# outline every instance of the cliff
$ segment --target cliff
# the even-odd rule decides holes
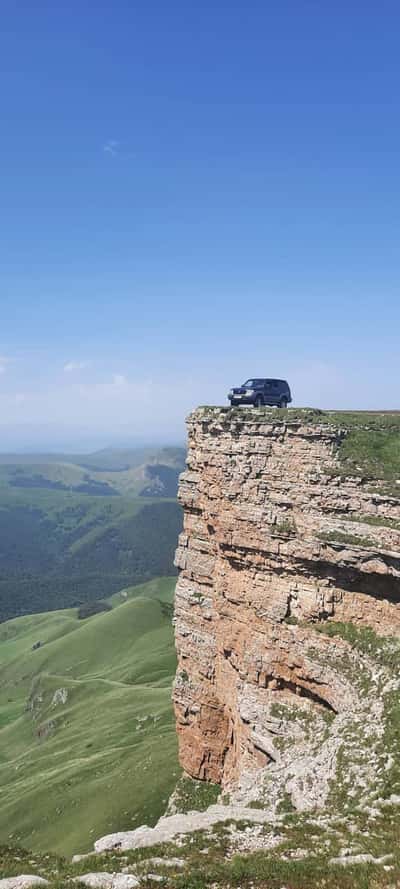
[[[176,555],[180,574],[176,592],[175,625],[179,661],[173,693],[183,775],[175,786],[166,811],[153,828],[144,825],[98,838],[93,854],[76,856],[68,866],[46,856],[36,863],[30,852],[27,864],[54,886],[62,879],[104,887],[158,886],[160,882],[179,887],[280,889],[283,885],[305,889],[395,889],[400,879],[400,414],[337,414],[312,411],[237,410],[202,407],[189,417],[188,469],[181,477],[179,497],[184,508],[184,528]],[[23,869],[23,850],[3,847],[4,889],[26,885],[38,876],[11,879]],[[151,761],[146,757],[127,783],[128,792],[138,794],[141,775]],[[154,791],[160,795],[160,776],[153,759]],[[157,736],[165,747],[163,722]]]
[[[301,811],[328,805],[339,792],[365,805],[378,795],[393,797],[399,787],[397,750],[385,748],[381,741],[394,714],[389,708],[398,704],[398,665],[394,669],[393,637],[400,635],[400,481],[400,418],[395,415],[338,415],[319,412],[200,408],[188,418],[188,467],[181,477],[179,495],[184,511],[184,524],[175,561],[180,570],[175,605],[176,643],[179,662],[173,694],[182,768],[191,776],[222,784],[223,792],[242,805],[257,801],[275,813],[287,805]]]

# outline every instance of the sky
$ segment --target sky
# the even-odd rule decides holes
[[[254,375],[288,378],[296,404],[340,409],[399,408],[400,236],[400,56],[398,49],[400,10],[398,2],[291,0],[275,2],[153,0],[105,3],[3,1],[0,40],[0,208],[0,450],[89,448],[146,441],[184,441],[184,418],[197,404],[225,404],[228,389]]]

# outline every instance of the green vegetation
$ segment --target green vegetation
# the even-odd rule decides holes
[[[200,831],[184,838],[178,850],[172,843],[120,853],[113,852],[103,856],[93,856],[75,865],[55,856],[33,854],[22,849],[0,848],[0,875],[9,876],[23,872],[36,873],[49,879],[51,889],[73,889],[72,879],[89,871],[121,872],[123,866],[139,876],[154,872],[155,868],[147,862],[154,856],[168,858],[178,856],[186,862],[183,869],[158,866],[155,872],[166,877],[173,889],[229,889],[251,889],[255,887],[259,889],[326,889],[388,889],[400,885],[400,849],[398,823],[393,809],[388,806],[387,815],[376,818],[372,835],[365,831],[365,825],[361,824],[360,829],[351,833],[341,819],[337,819],[333,830],[326,831],[312,819],[287,813],[279,829],[281,840],[274,850],[230,855],[231,828],[238,827],[253,830],[252,824],[227,822],[216,824],[211,832]],[[389,868],[372,864],[355,864],[345,867],[328,863],[346,846],[355,845],[364,853],[371,853],[377,857],[387,855]],[[154,889],[160,884],[146,877],[146,885]],[[296,850],[304,850],[304,858],[296,859]]]
[[[396,680],[400,673],[400,644],[396,638],[378,636],[370,627],[357,627],[351,623],[344,623],[332,621],[325,621],[314,625],[313,629],[332,638],[338,637],[349,643],[352,648],[369,657],[374,665],[389,670]],[[380,754],[387,767],[383,770],[385,780],[380,792],[383,799],[390,798],[392,794],[400,794],[400,698],[396,683],[393,688],[390,684],[385,688],[388,678],[383,675],[380,681],[384,711],[384,730],[380,745]],[[367,692],[371,682],[366,668],[363,674],[352,678]],[[346,752],[344,747],[341,753],[343,774],[345,780],[348,764],[346,760]],[[350,668],[349,660],[343,667],[344,671]],[[362,747],[360,743],[360,754],[362,757]]]
[[[331,425],[346,430],[365,429],[400,432],[400,411],[326,411],[310,407],[281,409],[268,407],[267,406],[255,409],[251,407],[209,406],[203,406],[197,410],[202,410],[211,416],[215,414],[221,414],[230,419],[241,419],[254,422],[271,418],[286,423],[299,420],[316,425]]]
[[[173,807],[176,812],[185,813],[192,811],[204,811],[211,805],[217,802],[221,789],[219,785],[207,782],[194,780],[187,775],[183,775],[176,786],[173,797]]]
[[[400,422],[398,428],[372,429],[354,429],[343,440],[338,453],[341,466],[347,473],[360,474],[367,478],[394,481],[400,477]]]
[[[298,619],[295,615],[289,614],[282,619],[285,624],[295,626],[299,624],[299,620]]]
[[[395,797],[400,795],[400,703],[397,684],[400,666],[400,646],[397,640],[377,637],[371,630],[360,630],[343,623],[335,635],[340,635],[348,641],[351,639],[356,648],[372,656],[374,662],[393,671],[394,682],[386,684],[384,676],[380,681],[383,707],[383,729],[377,749],[378,761],[377,772],[380,776],[380,785],[377,795],[380,800],[386,800],[385,812],[390,812]],[[363,762],[363,744],[365,740],[360,726],[349,727],[349,738],[343,737],[344,742],[338,754],[337,771],[337,780],[331,790],[330,802],[336,811],[353,811],[358,819],[361,808],[357,795],[349,800],[347,784],[349,769],[354,766],[354,757],[349,756],[347,740],[359,737],[359,763]],[[392,825],[397,844],[399,840],[399,823],[398,810],[392,812],[393,819]],[[378,849],[385,837],[377,831],[374,823],[373,840]],[[380,828],[385,829],[382,816]]]
[[[277,810],[280,814],[289,814],[295,811],[295,809],[292,802],[291,797],[289,793],[284,793],[282,798],[278,805]]]
[[[181,512],[176,500],[178,474],[184,467],[185,451],[180,448],[166,448],[158,451],[143,449],[118,451],[108,450],[85,456],[39,455],[0,455],[0,622],[17,615],[79,605],[106,597],[125,585],[143,582],[154,577],[173,574],[173,554],[181,524]]]
[[[95,601],[87,603],[79,607],[77,615],[79,620],[82,620],[90,617],[96,614],[104,612],[111,610],[111,606],[106,602],[102,600],[95,600]]]
[[[400,520],[385,517],[380,515],[360,514],[360,515],[344,513],[340,515],[340,519],[345,521],[354,522],[362,524],[366,524],[377,527],[386,527],[395,530],[400,530]]]
[[[324,542],[341,543],[351,546],[360,546],[368,548],[372,548],[376,545],[372,539],[339,531],[331,531],[329,532],[322,532],[317,535],[320,540]]]
[[[35,850],[48,849],[66,854],[89,850],[95,838],[118,829],[131,829],[143,823],[153,824],[162,813],[180,774],[170,691],[176,664],[171,619],[174,580],[165,578],[119,592],[107,602],[113,609],[93,616],[88,620],[79,620],[75,609],[21,617],[0,625],[0,841],[29,847]]]
[[[79,605],[106,597],[124,586],[145,581],[153,577],[174,574],[173,554],[182,519],[180,507],[175,501],[163,500],[154,501],[125,497],[93,497],[56,491],[0,489],[0,528],[1,550],[0,585],[0,621],[17,615]]]
[[[327,636],[333,638],[338,637],[349,643],[349,645],[362,653],[370,656],[380,665],[391,669],[398,673],[400,672],[400,647],[396,639],[388,637],[380,637],[370,627],[358,627],[351,623],[346,623],[329,620],[313,624],[313,630]]]
[[[272,536],[293,537],[296,533],[296,527],[293,519],[289,518],[285,518],[278,522],[273,525],[271,530]]]
[[[148,447],[128,449],[107,449],[87,455],[37,454],[26,455],[0,454],[0,486],[20,488],[36,488],[60,490],[99,495],[116,495],[164,497],[175,497],[179,474],[185,466],[185,448],[167,447],[159,449]]]
[[[228,422],[233,420],[237,423],[262,422],[271,421],[275,423],[289,423],[301,421],[308,425],[317,425],[332,426],[344,432],[342,440],[338,441],[338,473],[361,475],[367,479],[384,481],[393,483],[400,478],[400,412],[351,412],[325,411],[309,408],[290,408],[286,410],[265,407],[256,409],[239,407],[206,407],[202,409],[209,415],[222,414]]]

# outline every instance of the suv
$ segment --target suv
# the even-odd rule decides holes
[[[264,405],[275,406],[285,409],[292,400],[290,389],[287,381],[276,379],[259,379],[249,379],[240,387],[231,389],[228,394],[228,398],[232,406],[243,404],[250,404],[256,407],[260,407]]]

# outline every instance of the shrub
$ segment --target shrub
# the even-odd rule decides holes
[[[95,600],[97,601],[89,602],[84,604],[79,607],[77,615],[80,620],[88,618],[96,614],[103,612],[107,612],[113,609],[106,601],[99,600]]]

